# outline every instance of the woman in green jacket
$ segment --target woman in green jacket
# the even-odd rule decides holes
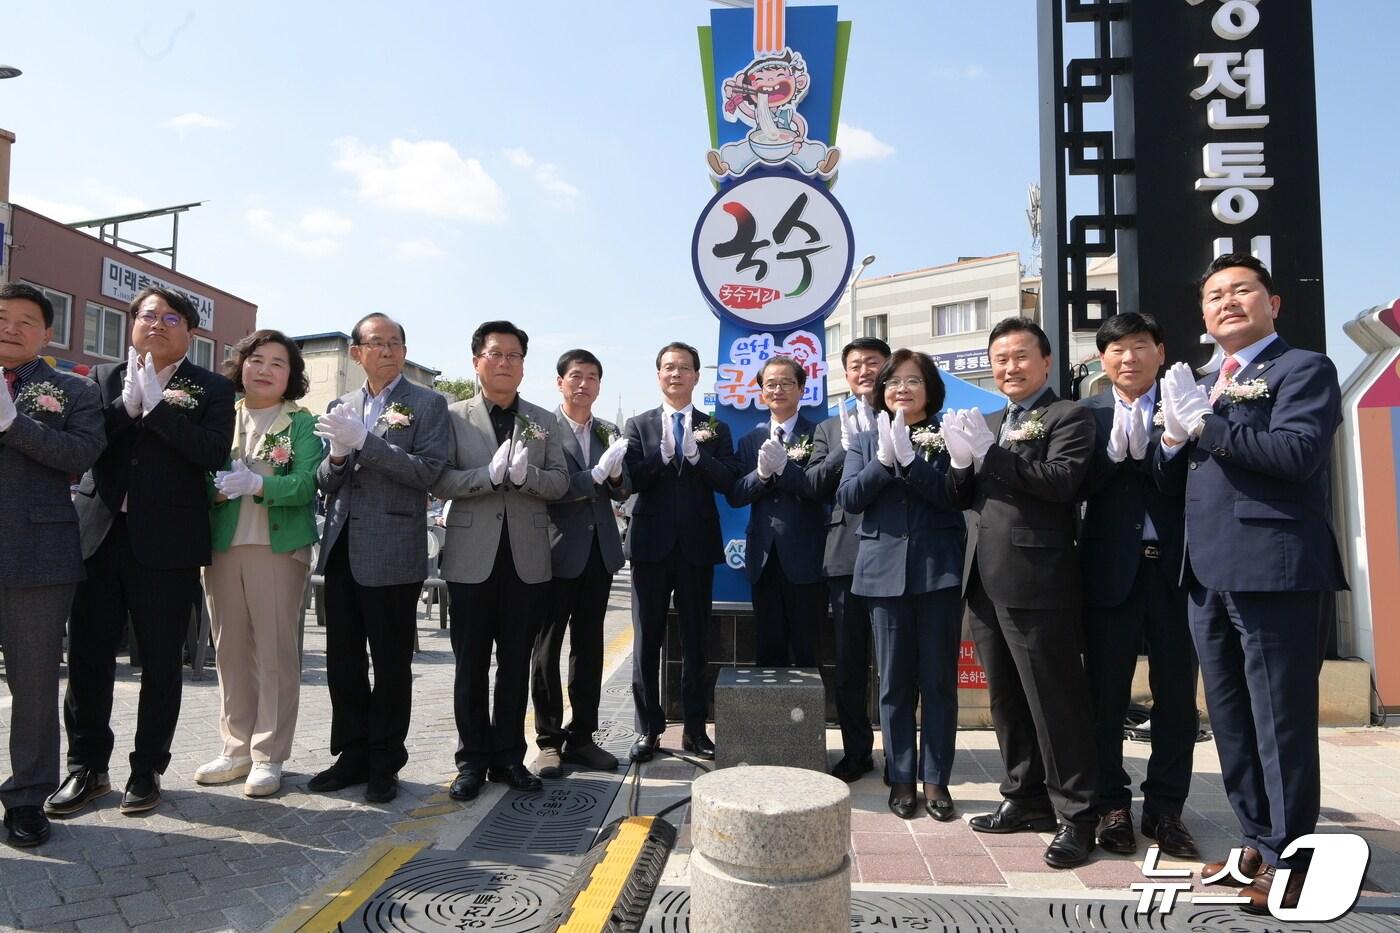
[[[315,471],[325,452],[314,432],[315,417],[296,403],[309,389],[301,352],[292,340],[276,330],[258,330],[239,342],[225,370],[243,396],[236,404],[235,437],[229,465],[213,477],[211,514],[213,562],[205,571],[220,690],[221,754],[195,771],[196,783],[220,785],[246,776],[245,795],[266,797],[280,789],[282,765],[290,754],[299,703],[300,667],[298,632],[304,589],[317,532],[315,522]]]

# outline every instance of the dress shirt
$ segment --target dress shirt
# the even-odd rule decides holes
[[[498,445],[504,443],[512,437],[517,417],[519,397],[518,392],[507,406],[501,406],[486,398],[487,411],[493,427],[496,441]]]
[[[5,374],[14,373],[16,376],[14,391],[16,396],[32,378],[33,374],[39,367],[40,360],[36,357],[14,369],[4,369]]]
[[[591,451],[591,439],[593,420],[590,416],[586,422],[582,423],[576,422],[567,415],[561,413],[562,415],[571,428],[579,444],[584,464],[588,464]]]
[[[370,395],[370,388],[367,383],[362,388],[364,400],[362,415],[362,420],[365,427],[372,431],[379,418],[381,417],[386,406],[389,395],[403,378],[402,373],[383,388],[379,395]]]

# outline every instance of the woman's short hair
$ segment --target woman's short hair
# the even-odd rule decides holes
[[[906,348],[900,348],[894,352],[882,367],[877,376],[872,399],[874,410],[893,413],[885,403],[885,389],[896,370],[906,362],[913,361],[918,367],[924,380],[927,397],[925,413],[925,417],[931,418],[941,410],[946,396],[946,390],[938,368],[930,356],[922,352]]]
[[[298,346],[291,338],[279,331],[270,329],[260,329],[242,338],[234,347],[234,353],[224,364],[225,375],[231,380],[239,393],[246,393],[242,378],[242,367],[250,355],[266,344],[277,343],[286,350],[289,363],[289,375],[283,397],[284,402],[302,399],[309,391],[309,380],[305,371],[305,363]]]

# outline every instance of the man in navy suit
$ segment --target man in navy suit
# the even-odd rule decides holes
[[[740,440],[738,452],[741,474],[728,498],[735,507],[751,505],[745,552],[746,575],[751,585],[756,627],[756,664],[766,667],[786,666],[815,667],[819,664],[820,620],[823,613],[822,559],[827,511],[805,468],[811,458],[815,424],[798,413],[806,381],[806,371],[790,356],[777,356],[766,362],[759,374],[763,400],[771,415]]]
[[[1090,474],[1079,494],[1087,503],[1079,545],[1083,567],[1087,672],[1094,704],[1098,770],[1098,843],[1109,851],[1127,855],[1137,851],[1131,816],[1131,783],[1122,761],[1123,726],[1138,654],[1146,641],[1152,699],[1151,748],[1143,790],[1142,830],[1167,854],[1179,858],[1199,858],[1195,843],[1180,818],[1190,783],[1194,745],[1199,727],[1195,703],[1196,665],[1187,623],[1185,594],[1178,582],[1183,534],[1183,500],[1158,490],[1153,474],[1151,448],[1159,439],[1156,380],[1166,356],[1160,327],[1152,316],[1131,311],[1108,318],[1095,336],[1109,389],[1082,402],[1096,422],[1095,449]]]
[[[715,494],[729,494],[738,472],[728,429],[721,421],[694,410],[691,399],[699,378],[700,358],[696,348],[678,341],[662,348],[656,359],[658,381],[665,400],[661,406],[629,419],[623,431],[629,444],[625,463],[637,494],[626,542],[626,555],[632,564],[634,644],[633,657],[633,690],[638,738],[629,752],[633,761],[651,760],[666,722],[659,694],[660,654],[666,631],[667,611],[674,593],[682,652],[683,749],[708,759],[714,756],[714,746],[705,730],[708,708],[705,680],[704,639],[710,620],[714,566],[724,559]]]
[[[1329,466],[1333,437],[1341,421],[1341,398],[1335,366],[1325,355],[1291,347],[1274,332],[1280,304],[1267,269],[1251,256],[1230,253],[1214,260],[1199,284],[1205,328],[1226,354],[1219,372],[1196,383],[1183,363],[1172,367],[1162,381],[1164,432],[1156,457],[1159,483],[1166,489],[1185,490],[1186,514],[1182,580],[1227,794],[1241,827],[1242,856],[1237,867],[1253,879],[1245,889],[1247,911],[1266,914],[1277,868],[1291,868],[1281,905],[1296,906],[1311,852],[1287,852],[1292,841],[1315,830],[1320,804],[1318,737],[1318,677],[1326,645],[1325,601],[1347,586],[1330,519]],[[1225,862],[1205,865],[1203,878],[1222,874]]]

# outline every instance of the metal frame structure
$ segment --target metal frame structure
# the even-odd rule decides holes
[[[163,256],[168,257],[171,271],[177,271],[179,214],[207,203],[201,201],[127,214],[104,217],[68,224],[69,228],[78,229],[98,228],[98,238],[102,241],[127,250],[138,256]],[[120,224],[154,218],[168,216],[172,219],[170,245],[165,247],[150,246],[121,236],[119,232]]]

